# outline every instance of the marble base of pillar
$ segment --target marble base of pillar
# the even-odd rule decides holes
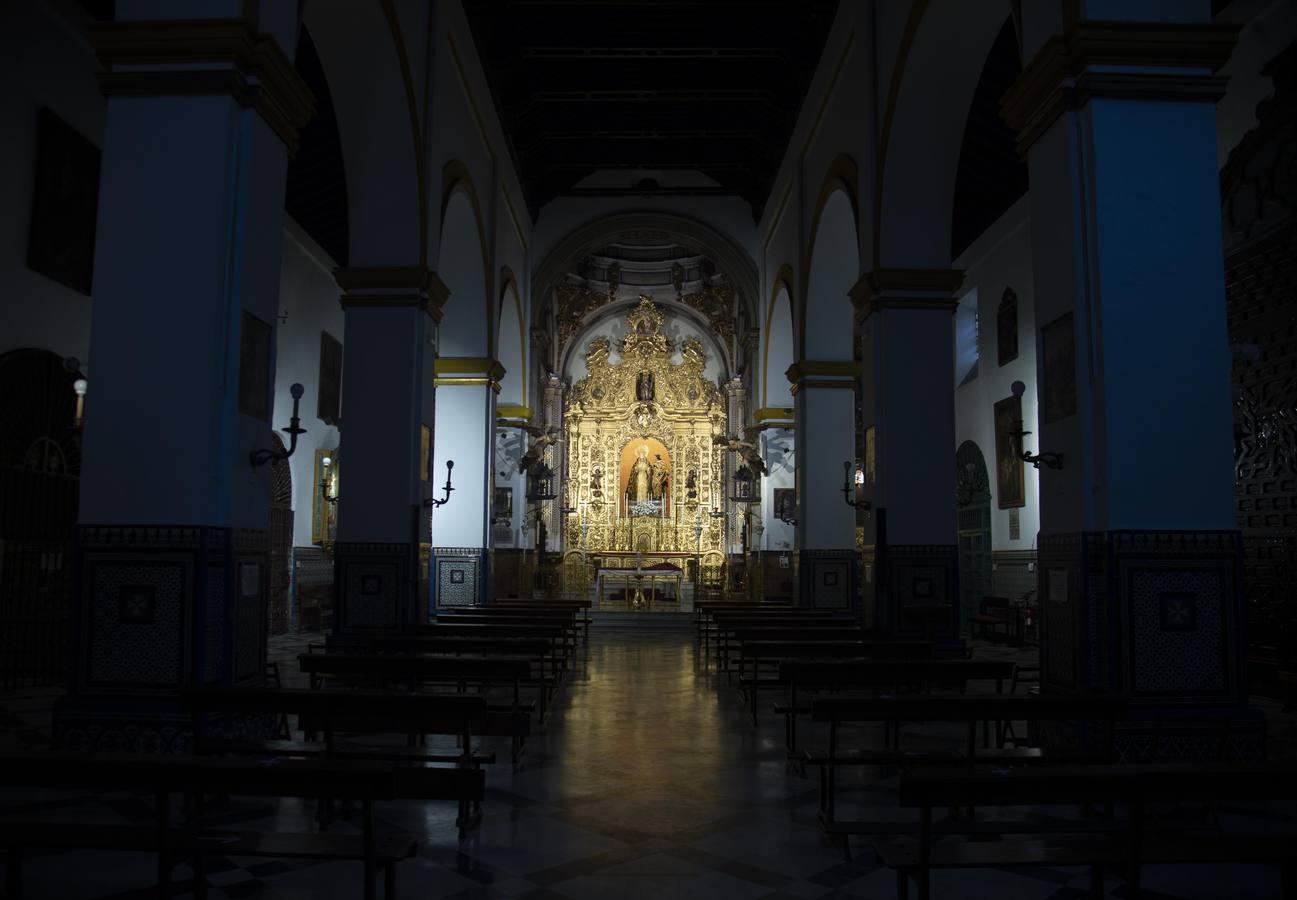
[[[799,591],[797,601],[799,606],[817,609],[851,610],[856,608],[858,572],[858,554],[852,549],[803,549],[797,552],[799,559],[797,574]]]
[[[72,685],[68,696],[55,706],[53,728],[56,746],[88,751],[185,752],[192,743],[191,717],[179,707],[179,691],[200,684],[256,684],[266,676],[269,569],[269,532],[213,526],[80,526],[74,551],[77,564]],[[266,722],[230,721],[221,731],[243,734],[260,733]]]
[[[334,625],[330,640],[336,642],[367,635],[400,632],[406,625],[426,621],[426,609],[416,596],[416,583],[412,569],[413,546],[407,542],[339,542],[334,545],[335,593]]]
[[[1139,531],[1042,534],[1039,543],[1039,583],[1042,690],[1049,692],[1103,691],[1123,695],[1130,700],[1131,712],[1117,732],[1117,754],[1128,759],[1169,759],[1256,758],[1264,754],[1264,720],[1247,707],[1242,605],[1242,543],[1239,531]],[[1075,739],[1062,728],[1059,738]]]
[[[889,545],[884,548],[881,560],[873,558],[870,589],[874,604],[871,627],[897,638],[912,639],[957,640],[960,634],[959,621],[958,553],[955,545]]]
[[[432,577],[432,608],[473,606],[486,602],[487,587],[490,582],[487,563],[488,552],[486,548],[461,547],[434,547],[431,555]]]

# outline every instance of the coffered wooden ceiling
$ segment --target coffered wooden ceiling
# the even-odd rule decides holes
[[[469,22],[532,209],[562,194],[650,193],[658,189],[652,180],[632,178],[632,170],[700,170],[717,184],[671,189],[671,193],[738,194],[759,212],[766,199],[838,5],[832,0],[464,0]],[[578,183],[595,171],[627,170],[627,181],[618,187],[582,188]]]

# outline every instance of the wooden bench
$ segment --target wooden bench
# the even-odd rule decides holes
[[[724,626],[749,626],[811,623],[836,621],[847,626],[858,625],[859,619],[839,611],[817,610],[802,610],[794,608],[765,610],[752,609],[738,610],[724,610],[712,609],[696,620],[699,629],[698,640],[706,651],[715,638],[719,637]]]
[[[471,769],[495,762],[495,755],[473,752],[474,723],[483,723],[489,710],[485,697],[382,692],[224,687],[201,687],[182,691],[181,703],[192,715],[195,751],[201,755],[222,754],[301,758],[359,759],[422,764],[448,764]],[[283,717],[296,714],[302,738],[261,740],[223,737],[212,733],[212,714]],[[405,735],[407,746],[389,746],[336,741],[339,732]],[[457,819],[461,837],[480,822],[481,807],[462,804]],[[427,735],[448,735],[456,737],[460,748],[454,752],[431,750],[421,745]]]
[[[527,633],[514,626],[449,626],[422,626],[399,635],[373,636],[364,640],[358,648],[370,651],[452,655],[525,656],[538,664],[536,676],[553,694],[561,680],[566,662],[566,655],[559,643],[561,633],[557,628]]]
[[[834,619],[811,620],[789,619],[773,622],[769,620],[722,620],[713,631],[713,637],[722,669],[728,665],[732,651],[745,641],[754,640],[799,640],[810,641],[827,639],[850,640],[888,639],[885,635],[859,626],[858,620]]]
[[[918,836],[877,842],[874,846],[881,860],[897,872],[897,897],[906,898],[911,875],[917,881],[920,900],[929,898],[932,869],[1028,866],[1090,866],[1092,894],[1103,898],[1103,868],[1119,865],[1126,873],[1125,897],[1139,897],[1143,864],[1240,864],[1280,866],[1282,874],[1281,896],[1290,898],[1297,887],[1297,833],[1291,818],[1297,796],[1297,765],[1280,763],[970,767],[965,769],[920,769],[901,775],[899,805],[919,808]],[[1125,807],[1126,817],[1053,821],[1044,835],[1039,822],[934,820],[934,808],[1095,804]],[[1196,825],[1184,814],[1185,803],[1230,804],[1230,813],[1247,815],[1240,802],[1269,807],[1276,802],[1286,805],[1289,818],[1278,830],[1271,819],[1258,830],[1243,833]],[[1157,817],[1157,806],[1172,806],[1169,816]],[[1010,840],[986,840],[991,835],[1020,835]],[[978,840],[955,839],[956,834],[974,834]]]
[[[866,821],[849,822],[836,820],[837,769],[848,766],[906,766],[929,763],[966,765],[977,761],[1031,762],[1043,759],[1039,748],[1003,746],[1004,722],[1077,721],[1101,723],[1099,746],[1086,758],[1110,761],[1116,722],[1128,707],[1124,699],[1098,695],[1052,696],[994,695],[921,695],[815,699],[812,706],[812,720],[828,724],[828,749],[804,751],[805,764],[820,768],[820,819],[826,832],[834,835],[903,833],[907,828],[906,823]],[[959,749],[927,751],[901,749],[899,724],[906,722],[939,722],[966,724],[964,746]],[[866,747],[843,753],[839,744],[843,725],[883,723],[886,727],[883,747]],[[977,726],[986,723],[981,747],[977,744]],[[995,737],[992,741],[990,723],[995,723]]]
[[[582,637],[582,627],[574,611],[552,610],[534,612],[506,608],[498,609],[490,607],[472,607],[439,611],[435,617],[435,623],[537,625],[546,625],[561,628],[573,642]]]
[[[817,660],[799,659],[780,662],[778,681],[788,688],[787,703],[774,705],[774,713],[785,716],[786,746],[790,759],[805,763],[797,747],[797,717],[811,715],[813,707],[804,704],[800,693],[806,691],[887,691],[896,692],[905,689],[929,691],[934,684],[949,685],[957,684],[965,692],[970,681],[993,681],[996,694],[1003,694],[1005,681],[1017,676],[1014,662],[1001,660]]]
[[[358,679],[388,687],[396,686],[408,690],[416,690],[426,684],[450,685],[463,694],[469,684],[487,686],[502,685],[512,690],[512,702],[505,705],[489,704],[486,719],[474,723],[474,734],[480,737],[508,737],[511,741],[511,758],[515,766],[520,762],[530,733],[531,704],[524,703],[521,694],[522,685],[531,681],[533,664],[530,658],[480,657],[456,657],[395,654],[308,653],[298,656],[300,670],[309,676],[312,689],[320,689],[327,678]],[[540,698],[543,713],[545,692],[542,687]]]
[[[978,612],[971,616],[970,623],[975,637],[979,630],[984,637],[993,638],[998,628],[1002,628],[1006,640],[1011,636],[1013,619],[1010,598],[995,596],[984,596],[979,601]]]
[[[586,600],[533,600],[513,598],[500,598],[480,608],[519,609],[533,611],[556,610],[570,611],[574,613],[582,624],[585,637],[588,641],[590,622],[590,611],[592,607],[592,601]]]
[[[173,755],[151,756],[97,755],[47,750],[0,753],[0,783],[16,786],[98,791],[129,791],[150,794],[155,798],[155,820],[152,828],[84,823],[21,822],[9,820],[0,825],[0,840],[7,848],[7,891],[11,900],[21,897],[23,850],[38,848],[74,848],[156,852],[158,896],[172,896],[171,871],[176,861],[193,859],[196,897],[206,897],[205,859],[209,854],[361,861],[363,865],[363,898],[375,900],[377,872],[383,870],[386,897],[395,897],[395,863],[415,855],[418,843],[407,834],[380,838],[375,829],[374,802],[399,799],[482,801],[485,785],[483,772],[463,769],[419,768],[374,762],[326,760],[279,760],[270,766],[264,760]],[[171,798],[175,795],[197,798],[207,795],[291,797],[358,801],[362,806],[360,835],[271,833],[206,829],[195,818],[179,827],[172,823]]]

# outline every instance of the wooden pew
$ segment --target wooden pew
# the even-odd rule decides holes
[[[510,737],[513,763],[519,764],[530,733],[530,714],[521,697],[521,687],[532,680],[532,659],[523,657],[457,657],[401,654],[307,653],[298,656],[300,670],[309,676],[312,689],[320,689],[328,677],[360,679],[415,691],[426,684],[452,685],[462,693],[468,684],[501,685],[512,688],[512,704],[505,707],[489,706],[485,720],[474,725],[474,733],[480,737]],[[543,685],[539,695],[543,713],[545,693]]]
[[[836,769],[845,766],[901,766],[931,763],[966,765],[977,761],[1030,762],[1042,759],[1040,749],[1002,746],[1003,723],[1014,721],[1082,721],[1102,723],[1101,746],[1096,752],[1101,762],[1111,759],[1115,724],[1128,708],[1125,699],[1100,695],[1024,696],[998,695],[907,695],[816,699],[812,706],[812,720],[828,724],[828,750],[804,752],[805,763],[820,767],[820,818],[825,831],[835,835],[904,833],[907,823],[836,820]],[[947,751],[913,751],[900,748],[900,722],[937,722],[962,723],[967,726],[964,748]],[[839,746],[840,731],[845,724],[889,724],[883,746],[862,748],[844,753]],[[996,722],[996,740],[992,742],[987,728],[980,748],[977,741],[977,725]]]
[[[741,644],[737,668],[742,681],[750,662],[752,672],[749,683],[754,683],[763,663],[774,664],[790,659],[917,659],[933,657],[937,647],[931,641],[919,641],[839,639],[830,635],[817,639],[784,640],[768,639],[746,641]]]
[[[362,861],[364,899],[376,900],[376,875],[383,870],[386,897],[395,897],[395,863],[416,854],[417,842],[407,834],[380,838],[375,833],[374,802],[397,799],[481,801],[486,787],[481,770],[409,767],[376,762],[284,759],[268,766],[264,760],[170,755],[135,756],[89,754],[46,750],[35,752],[0,752],[0,785],[98,791],[129,791],[150,794],[155,798],[155,820],[153,828],[92,824],[6,821],[0,824],[0,840],[7,848],[7,892],[15,900],[21,896],[23,850],[33,848],[71,848],[145,851],[158,854],[158,896],[172,897],[171,870],[178,859],[194,858],[196,895],[206,897],[205,855],[216,852],[222,855]],[[195,821],[178,828],[171,820],[171,797],[178,796],[226,795],[352,800],[362,804],[360,835],[270,833],[206,829]]]
[[[557,690],[562,671],[554,655],[552,642],[543,638],[511,637],[475,637],[443,634],[415,634],[376,636],[365,640],[363,651],[374,653],[414,654],[460,658],[489,658],[526,659],[535,664],[535,670],[522,683],[536,685],[539,689],[539,710],[541,722],[546,718],[549,700]]]
[[[755,632],[761,629],[766,637],[778,638],[785,637],[785,632],[794,631],[811,633],[838,630],[849,631],[862,639],[867,636],[875,636],[861,627],[858,619],[853,617],[784,615],[780,616],[760,616],[722,617],[716,620],[707,635],[709,644],[714,643],[719,658],[723,663],[727,660],[729,647],[733,645],[739,632]],[[751,639],[757,639],[763,635],[756,632]]]
[[[797,717],[811,715],[812,707],[801,702],[800,692],[834,691],[869,692],[894,691],[921,686],[926,691],[935,683],[946,685],[958,683],[964,691],[970,681],[994,681],[996,694],[1003,694],[1006,680],[1011,680],[1016,673],[1015,663],[1003,660],[866,660],[798,659],[780,661],[779,681],[788,688],[787,703],[774,705],[774,713],[785,716],[786,745],[790,759],[803,761],[797,746]]]
[[[715,610],[730,610],[738,612],[760,612],[766,610],[788,610],[793,609],[790,602],[768,602],[734,601],[729,602],[696,600],[694,604],[694,616],[696,631],[696,642],[701,644],[705,624],[709,623]]]
[[[842,611],[822,610],[807,610],[790,607],[771,609],[750,608],[732,609],[719,609],[714,606],[705,606],[703,611],[696,617],[699,643],[706,645],[722,624],[746,624],[751,625],[788,623],[798,621],[811,622],[815,621],[838,620],[855,624],[858,619]]]
[[[590,611],[592,607],[592,600],[564,600],[560,599],[546,600],[535,600],[512,598],[499,598],[482,608],[517,609],[534,610],[563,610],[574,611],[582,625],[586,639],[588,640],[590,623]]]
[[[930,871],[935,868],[1089,865],[1093,895],[1103,897],[1103,867],[1120,865],[1127,874],[1126,897],[1139,897],[1143,864],[1240,864],[1280,866],[1283,880],[1281,895],[1289,898],[1297,889],[1297,830],[1291,817],[1297,800],[1297,766],[1287,761],[1279,763],[974,767],[959,769],[920,769],[901,775],[899,805],[919,808],[918,838],[880,841],[875,846],[881,860],[897,871],[898,897],[907,898],[910,875],[916,878],[920,900],[930,897]],[[1078,820],[1053,824],[1047,837],[1036,823],[934,821],[934,808],[1051,805],[1064,803],[1121,805],[1129,812],[1124,819]],[[1184,814],[1184,803],[1229,804],[1231,815],[1244,815],[1240,802],[1262,807],[1264,822],[1258,829],[1242,832],[1196,826]],[[1288,819],[1277,830],[1268,806],[1286,804]],[[1011,840],[987,841],[987,834],[1024,835]],[[972,832],[982,840],[955,840],[949,835]],[[1169,816],[1155,816],[1158,806],[1173,806]]]
[[[500,609],[489,607],[470,607],[457,609],[439,610],[435,617],[435,623],[545,625],[561,627],[574,642],[582,636],[582,627],[574,611],[550,610],[533,612],[506,608]]]

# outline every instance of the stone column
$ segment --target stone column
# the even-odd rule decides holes
[[[839,489],[842,475],[842,462],[854,456],[853,414],[860,366],[856,362],[802,360],[789,367],[786,375],[792,383],[795,411],[798,580],[798,603],[817,608],[849,608],[856,594],[857,567],[854,549],[854,511],[844,503]]]
[[[1210,24],[1205,3],[1170,2],[1156,9],[1160,22],[1088,20],[1093,1],[1050,20],[1046,3],[1027,24],[1029,63],[1003,104],[1030,166],[1038,361],[1039,433],[1026,438],[1026,448],[1050,458],[1041,471],[1040,593],[1043,680],[1048,690],[1110,690],[1128,695],[1138,708],[1121,750],[1133,755],[1174,749],[1154,736],[1153,718],[1216,706],[1241,717],[1245,693],[1239,536],[1235,523],[1229,340],[1226,322],[1215,111],[1225,80],[1215,74],[1233,49],[1234,29]],[[1219,738],[1217,733],[1176,741],[1178,751],[1190,756]],[[1146,3],[1101,10],[1105,17],[1138,17]],[[1258,751],[1261,743],[1236,729],[1233,751]]]
[[[955,495],[952,315],[963,274],[945,269],[877,269],[864,275],[852,290],[860,335],[862,367],[861,420],[864,430],[867,510],[857,509],[862,529],[867,623],[898,636],[952,638],[959,634]],[[840,504],[843,465],[836,467]]]
[[[429,539],[429,515],[424,503],[445,482],[445,472],[431,465],[435,400],[432,386],[437,324],[449,293],[433,271],[418,265],[406,267],[360,266],[340,269],[336,274],[346,318],[337,539],[335,546],[335,603],[333,636],[342,641],[359,634],[393,630],[426,620],[428,599],[420,594],[420,544]]]
[[[177,21],[138,20],[139,4],[118,4],[119,21],[92,29],[91,36],[102,64],[101,85],[108,98],[97,231],[92,355],[96,400],[86,408],[76,569],[74,665],[70,694],[55,711],[55,741],[71,748],[182,751],[189,743],[189,717],[177,707],[177,691],[193,684],[250,682],[265,675],[271,466],[251,464],[251,451],[272,446],[271,416],[286,158],[313,109],[313,98],[290,64],[296,22],[272,34],[260,27],[281,21],[282,4],[269,3],[258,21],[244,16],[243,2],[176,4]]]
[[[434,510],[432,520],[432,589],[434,606],[460,606],[477,604],[486,601],[490,579],[487,569],[491,502],[494,484],[496,401],[505,369],[494,358],[441,357],[436,362],[437,412],[437,436],[435,466],[444,471],[447,460],[453,460],[455,489],[448,503]]]

